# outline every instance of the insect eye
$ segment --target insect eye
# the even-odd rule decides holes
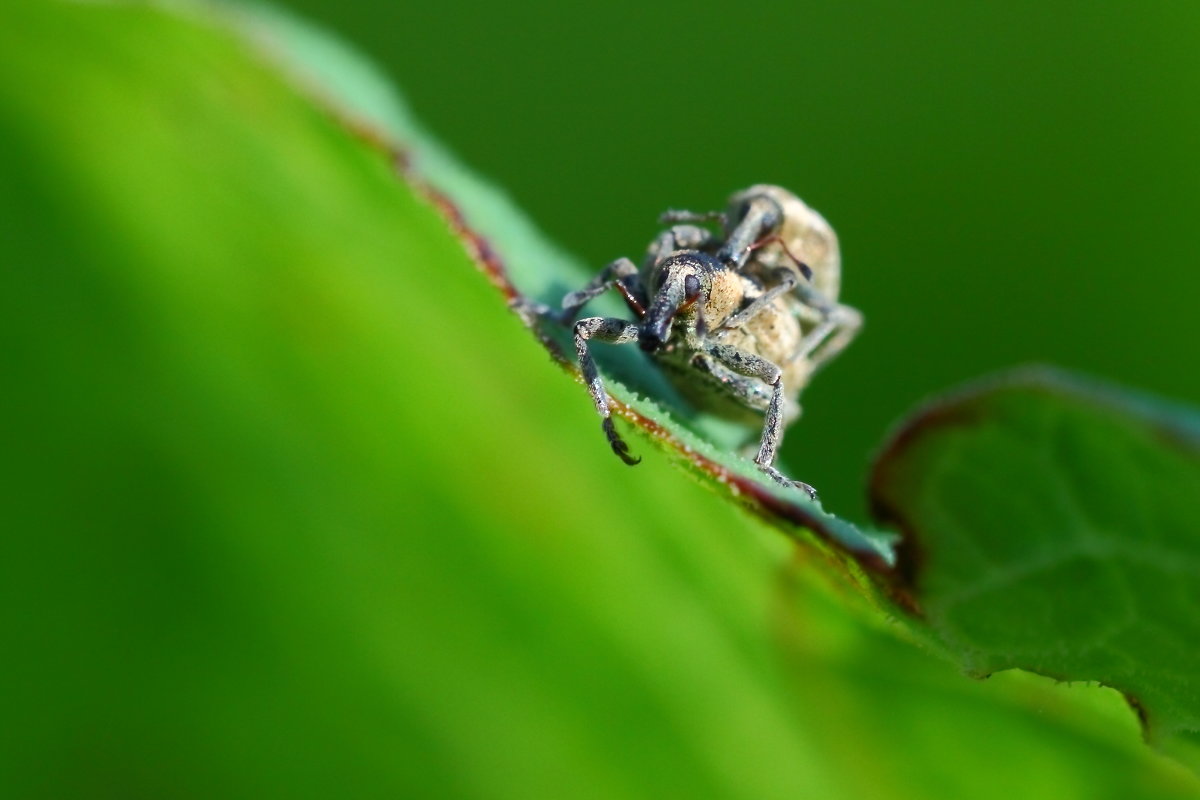
[[[689,299],[699,296],[701,289],[701,285],[699,280],[694,274],[690,274],[685,277],[684,283],[685,295]]]

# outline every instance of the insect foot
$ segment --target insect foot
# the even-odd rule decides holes
[[[818,498],[818,494],[815,488],[805,482],[796,480],[789,479],[778,470],[772,466],[761,464],[756,461],[756,465],[767,475],[776,482],[788,488],[796,488],[804,491],[808,496],[810,500],[816,501]]]
[[[642,460],[641,457],[634,457],[630,455],[628,445],[620,436],[616,431],[611,416],[602,420],[602,427],[613,451],[625,464],[632,466],[639,464]]]

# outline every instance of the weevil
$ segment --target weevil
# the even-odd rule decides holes
[[[817,495],[810,485],[787,478],[774,465],[785,427],[800,416],[799,394],[814,374],[848,345],[863,324],[860,312],[837,301],[840,289],[840,254],[836,234],[824,218],[785,188],[758,184],[732,195],[724,212],[666,211],[659,221],[670,226],[653,240],[640,267],[624,257],[607,264],[589,284],[564,296],[559,321],[569,324],[588,301],[613,288],[619,291],[636,320],[590,316],[573,323],[574,342],[581,371],[613,452],[627,464],[639,463],[613,425],[603,382],[589,347],[593,341],[617,344],[636,343],[652,357],[681,394],[698,409],[747,423],[763,422],[754,464],[776,482]],[[703,225],[717,224],[719,233]]]

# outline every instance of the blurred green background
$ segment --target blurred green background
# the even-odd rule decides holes
[[[598,267],[616,256],[641,253],[665,207],[717,208],[732,190],[763,180],[791,187],[829,218],[842,237],[846,301],[864,310],[868,325],[860,340],[805,393],[805,417],[790,432],[783,452],[792,472],[819,487],[827,508],[862,519],[862,478],[869,455],[891,422],[923,396],[999,367],[1036,360],[1073,367],[1193,402],[1200,400],[1200,370],[1194,369],[1194,303],[1200,295],[1195,239],[1200,212],[1200,5],[1174,2],[854,2],[640,3],[460,2],[378,4],[361,0],[286,0],[372,57],[404,90],[419,117],[473,168],[505,188],[551,238]]]

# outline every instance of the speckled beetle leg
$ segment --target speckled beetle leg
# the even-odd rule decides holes
[[[619,281],[623,282],[626,288],[632,291],[636,300],[644,304],[644,298],[638,297],[642,294],[640,286],[636,280],[639,274],[637,266],[628,258],[619,258],[605,266],[589,283],[579,290],[569,293],[563,298],[560,319],[564,324],[570,321],[586,303],[610,289]]]
[[[798,283],[794,289],[797,296],[803,304],[817,313],[818,317],[822,320],[828,319],[833,313],[837,304],[827,298],[824,294],[808,283]]]
[[[816,491],[806,483],[789,479],[773,466],[777,450],[782,440],[784,400],[781,368],[769,360],[728,345],[716,344],[707,347],[707,352],[719,362],[738,374],[763,381],[771,387],[772,396],[766,411],[764,426],[758,453],[754,459],[755,464],[772,479],[785,486],[799,488],[805,491],[811,499],[816,499]]]
[[[596,409],[602,419],[602,427],[614,453],[628,465],[638,464],[641,459],[630,456],[627,444],[616,431],[609,411],[607,394],[595,363],[589,351],[588,340],[595,340],[615,344],[621,344],[638,341],[638,327],[624,320],[613,318],[592,317],[579,320],[574,327],[574,340],[581,370]]]
[[[823,319],[805,338],[792,360],[808,359],[814,371],[829,362],[851,343],[861,329],[863,320],[861,312],[849,306],[839,304],[829,308],[818,309]]]
[[[717,253],[717,258],[728,265],[741,269],[750,253],[752,245],[766,235],[774,231],[783,221],[783,213],[778,203],[764,195],[758,195],[747,201],[744,215],[730,232],[725,243]]]

